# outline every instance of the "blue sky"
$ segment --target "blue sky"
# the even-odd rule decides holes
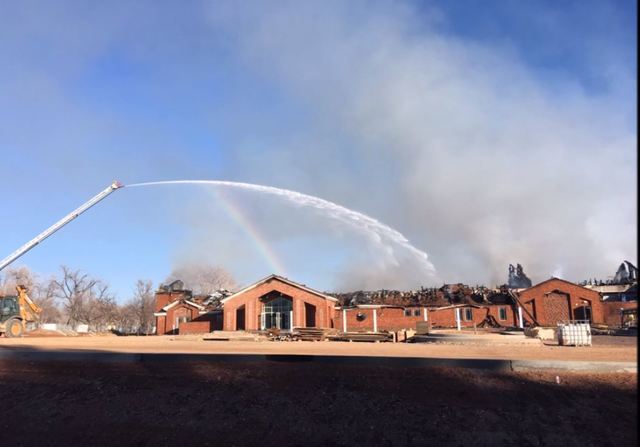
[[[508,262],[521,262],[535,280],[557,274],[572,280],[611,275],[622,258],[636,262],[637,4],[633,1],[463,1],[449,2],[236,2],[5,2],[0,6],[0,55],[0,148],[4,181],[0,251],[7,254],[116,179],[127,182],[180,179],[221,179],[273,185],[316,195],[365,213],[399,230],[418,248],[428,253],[441,281],[493,284],[504,280]],[[63,264],[82,269],[109,282],[122,300],[128,297],[137,278],[161,282],[177,264],[193,260],[227,266],[243,285],[272,272],[251,238],[202,187],[181,186],[120,190],[18,261],[46,277]],[[410,256],[394,266],[383,263],[380,248],[357,232],[311,211],[298,209],[277,199],[230,191],[230,197],[258,227],[293,279],[323,290],[383,287],[414,287],[429,281],[413,268]]]

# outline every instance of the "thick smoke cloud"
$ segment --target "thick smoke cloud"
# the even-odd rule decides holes
[[[403,3],[313,2],[288,2],[241,10],[218,6],[210,11],[211,24],[228,40],[230,52],[285,92],[307,117],[288,137],[275,133],[256,146],[230,132],[238,147],[237,169],[261,181],[313,193],[366,212],[406,234],[417,246],[426,250],[444,280],[489,283],[504,282],[507,263],[521,262],[534,280],[544,279],[555,273],[576,281],[595,275],[606,278],[623,258],[636,259],[636,137],[629,114],[635,113],[620,91],[636,88],[628,73],[610,72],[609,87],[595,94],[587,91],[578,80],[565,76],[542,75],[529,67],[514,48],[490,46],[453,37],[445,31],[443,15],[435,10],[419,13]],[[354,263],[346,266],[340,288],[415,286],[421,281],[407,264],[392,272],[389,267]],[[266,150],[271,164],[292,170],[291,184],[281,173],[262,169],[262,156],[252,165],[251,156]]]
[[[490,2],[481,10],[475,1],[305,1],[160,3],[151,1],[87,3],[73,1],[1,3],[0,49],[6,61],[0,74],[0,141],[5,177],[10,178],[4,198],[5,208],[21,215],[1,222],[5,254],[117,177],[125,183],[174,179],[220,179],[272,185],[315,195],[369,215],[403,233],[416,247],[427,252],[437,270],[438,281],[429,278],[400,250],[391,258],[380,245],[340,223],[272,198],[227,190],[228,198],[254,227],[252,240],[211,190],[196,192],[191,189],[124,189],[23,259],[43,276],[61,264],[74,265],[101,275],[125,295],[140,276],[162,281],[174,266],[196,261],[225,266],[244,285],[274,271],[258,248],[260,239],[278,256],[291,278],[319,289],[401,288],[455,281],[492,284],[505,282],[508,263],[521,262],[534,282],[555,274],[574,280],[612,275],[621,259],[636,260],[636,118],[635,41],[620,46],[632,33],[617,0],[580,3],[532,1]],[[494,40],[481,29],[485,25],[510,28]],[[474,10],[463,21],[460,11],[465,4]]]

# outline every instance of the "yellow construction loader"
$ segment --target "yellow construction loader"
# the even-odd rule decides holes
[[[26,287],[19,285],[16,288],[18,296],[8,296],[0,297],[0,334],[4,334],[7,337],[21,337],[27,328],[27,323],[35,322],[39,320],[39,315],[43,310],[35,303],[28,296]]]

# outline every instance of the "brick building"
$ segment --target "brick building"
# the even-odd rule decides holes
[[[620,325],[622,309],[637,307],[637,303],[604,303],[598,292],[558,278],[552,278],[527,289],[512,292],[496,291],[484,296],[438,296],[436,301],[428,301],[424,304],[413,304],[409,301],[405,304],[350,304],[343,298],[341,307],[338,299],[277,275],[272,275],[212,303],[211,296],[195,296],[178,281],[163,287],[156,294],[156,334],[206,333],[215,330],[241,330],[254,331],[274,328],[289,330],[295,327],[333,328],[343,331],[390,331],[415,328],[418,321],[430,321],[434,328],[474,327],[483,324],[508,327],[537,325],[552,327],[566,320],[588,320],[595,324]],[[456,292],[447,286],[445,292]]]
[[[329,328],[333,326],[336,298],[329,296],[287,279],[276,275],[271,275],[221,300],[223,311],[224,330],[263,330],[273,328],[288,330],[294,327],[318,327]]]
[[[555,326],[561,322],[569,320],[588,320],[596,324],[601,324],[605,322],[601,297],[598,292],[558,278],[551,278],[530,288],[521,291],[517,294],[524,310],[523,316],[524,320],[533,325],[534,321],[541,326]]]
[[[156,335],[199,333],[206,333],[216,329],[221,329],[221,323],[222,319],[221,312],[206,305],[207,296],[194,296],[190,290],[185,290],[182,281],[175,281],[169,285],[162,287],[157,291],[155,296],[156,300],[154,316],[156,317]]]
[[[517,313],[513,304],[493,304],[481,305],[468,303],[437,307],[396,306],[388,305],[360,305],[349,307],[336,308],[335,327],[345,332],[350,331],[394,331],[404,329],[415,329],[417,321],[431,321],[433,328],[452,328],[457,326],[459,321],[461,327],[470,327],[477,326],[491,317],[494,321],[503,326],[515,326],[517,322]]]
[[[157,335],[199,333],[206,333],[215,330],[240,330],[255,331],[275,328],[289,331],[293,327],[333,327],[334,307],[337,299],[276,275],[271,275],[217,302],[210,302],[207,296],[194,296],[190,290],[185,290],[181,281],[176,281],[169,285],[161,287],[156,293],[156,302],[155,311]]]

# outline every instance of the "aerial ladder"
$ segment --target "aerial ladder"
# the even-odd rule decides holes
[[[50,236],[93,206],[104,199],[116,190],[125,186],[116,180],[111,185],[54,224],[50,227],[12,253],[0,262],[0,271]]]
[[[0,332],[8,336],[20,337],[26,328],[26,324],[37,320],[41,311],[40,307],[31,300],[24,286],[18,285],[16,288],[18,296],[0,297]],[[0,261],[0,271],[1,271],[30,250],[70,222],[117,190],[125,186],[119,182],[115,180],[112,184],[31,240]]]

